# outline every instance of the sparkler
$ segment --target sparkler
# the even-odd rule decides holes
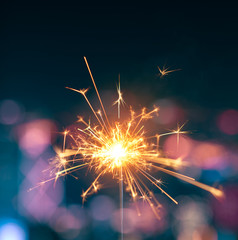
[[[96,177],[89,187],[81,195],[84,202],[88,196],[96,192],[101,188],[100,181],[104,175],[109,174],[120,183],[121,201],[121,205],[124,190],[128,192],[135,203],[140,199],[149,204],[156,217],[159,218],[159,210],[161,206],[154,194],[149,188],[148,183],[155,186],[157,188],[177,205],[177,201],[162,188],[162,181],[152,175],[151,171],[155,170],[163,172],[201,188],[209,192],[217,198],[223,197],[222,190],[201,183],[192,178],[177,172],[178,169],[187,165],[182,158],[175,159],[167,158],[160,149],[159,141],[161,137],[172,134],[176,134],[179,142],[179,135],[187,132],[182,130],[183,125],[175,130],[167,133],[157,134],[153,136],[148,136],[144,128],[145,122],[152,118],[159,112],[159,108],[155,107],[149,111],[143,107],[139,113],[135,113],[130,107],[127,121],[120,121],[120,108],[125,103],[123,99],[120,87],[120,78],[117,90],[118,98],[113,104],[118,106],[118,121],[113,122],[109,120],[94,79],[88,63],[85,56],[84,59],[87,67],[99,101],[100,107],[98,111],[91,104],[87,96],[88,89],[83,89],[79,90],[67,87],[69,89],[79,93],[83,96],[91,110],[96,120],[95,125],[85,121],[82,116],[78,117],[78,123],[79,127],[73,132],[69,131],[64,132],[63,150],[56,150],[57,155],[50,163],[51,178],[45,181],[40,182],[38,186],[45,184],[47,182],[56,180],[60,177],[70,174],[83,168],[87,168],[96,173]],[[66,141],[68,137],[73,138],[74,146],[70,148],[65,147]],[[160,70],[163,76],[175,70],[165,70]],[[140,215],[140,209],[137,207],[138,214]]]
[[[176,71],[180,71],[182,69],[177,69],[169,70],[169,67],[167,68],[166,69],[164,65],[162,69],[158,66],[157,66],[159,71],[159,75],[161,78],[171,73]]]

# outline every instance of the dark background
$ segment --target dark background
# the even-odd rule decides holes
[[[159,2],[155,5],[142,5],[112,6],[95,4],[84,5],[66,4],[50,5],[40,4],[32,5],[16,4],[8,2],[3,5],[1,11],[1,96],[14,98],[22,101],[27,108],[34,108],[39,105],[49,108],[51,112],[63,110],[67,107],[67,92],[63,87],[70,85],[78,87],[87,86],[89,81],[82,57],[86,55],[100,87],[101,88],[111,88],[116,82],[118,73],[122,73],[122,78],[128,88],[134,88],[135,80],[138,85],[145,82],[145,77],[157,74],[157,65],[167,65],[184,70],[176,75],[176,79],[167,83],[166,89],[160,89],[158,79],[143,85],[144,95],[154,94],[172,95],[176,98],[198,105],[214,108],[231,107],[237,107],[236,94],[237,72],[237,21],[236,6],[228,3],[210,2],[205,4],[199,3],[187,3]]]
[[[158,99],[170,98],[187,111],[187,128],[198,131],[192,138],[216,141],[226,146],[230,144],[235,148],[237,147],[237,135],[229,136],[222,135],[214,126],[214,119],[218,114],[227,109],[238,109],[237,93],[238,81],[237,65],[238,47],[238,24],[237,6],[228,2],[220,2],[211,1],[204,4],[192,1],[188,3],[158,2],[154,6],[147,3],[122,6],[118,4],[108,5],[88,3],[83,5],[70,3],[60,4],[55,4],[36,3],[28,4],[6,1],[1,3],[0,16],[0,84],[0,100],[12,99],[22,105],[27,113],[34,113],[34,118],[49,118],[57,122],[58,129],[63,129],[74,122],[78,113],[86,112],[82,97],[64,88],[68,86],[79,89],[91,86],[90,79],[82,56],[87,57],[100,92],[114,90],[120,73],[123,92],[128,92],[140,100],[140,104],[149,107]],[[2,125],[2,147],[11,160],[19,155],[17,143],[12,143],[6,148],[5,140],[11,132],[10,128]],[[51,238],[44,238],[44,230],[41,226],[34,223],[34,227],[29,227],[30,239],[39,239],[35,237],[40,232],[44,239],[58,239],[58,235],[53,234]],[[174,69],[183,69],[163,78],[158,77],[158,66],[162,67],[166,65]],[[203,122],[197,121],[195,112],[206,115]],[[68,201],[79,199],[78,195],[74,197],[70,192]],[[173,239],[172,235],[169,234],[160,239]],[[232,179],[223,179],[224,182],[236,181],[232,175]],[[3,211],[2,218],[7,216],[10,211]],[[157,239],[150,235],[147,239]],[[216,229],[221,229],[218,225],[214,224]],[[219,238],[222,239],[235,239],[235,234],[233,238]],[[27,219],[25,224],[31,226]],[[173,188],[181,186],[181,182]],[[13,171],[17,171],[16,164]],[[13,197],[17,190],[12,193]]]

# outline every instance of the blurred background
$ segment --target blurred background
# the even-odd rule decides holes
[[[126,102],[138,109],[142,106],[149,108],[156,104],[160,106],[160,115],[149,124],[151,132],[164,133],[188,121],[184,128],[191,132],[181,138],[177,153],[175,136],[166,137],[161,142],[163,150],[171,157],[182,156],[193,165],[182,172],[202,182],[215,187],[222,186],[225,193],[225,200],[219,201],[205,191],[159,172],[153,172],[154,176],[163,179],[166,191],[180,203],[176,205],[151,186],[158,199],[163,205],[159,222],[146,205],[141,204],[142,217],[138,217],[129,196],[125,195],[124,211],[125,215],[125,239],[131,240],[152,239],[205,240],[238,240],[238,131],[237,70],[238,40],[236,7],[228,2],[221,4],[211,1],[205,4],[192,2],[188,4],[183,3],[163,2],[152,5],[148,3],[123,6],[96,5],[62,4],[54,5],[38,3],[26,4],[3,1],[0,10],[0,54],[0,216],[0,240],[45,240],[118,239],[120,235],[119,210],[119,192],[117,183],[105,178],[103,183],[104,187],[99,193],[89,197],[83,206],[80,195],[94,177],[92,173],[78,172],[79,181],[70,176],[59,180],[56,184],[50,183],[41,188],[28,192],[29,188],[33,187],[42,179],[50,158],[55,155],[53,145],[62,146],[63,137],[56,132],[62,132],[76,121],[78,114],[90,117],[89,109],[81,95],[65,89],[66,85],[78,89],[92,87],[87,96],[96,104],[96,97],[83,58],[87,57],[101,95],[110,116],[117,113],[111,104],[116,98],[116,87],[119,72],[121,76],[121,86]],[[180,70],[161,78],[157,66]]]

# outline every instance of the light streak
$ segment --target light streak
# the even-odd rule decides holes
[[[84,202],[88,196],[96,192],[101,188],[100,181],[104,175],[109,174],[118,181],[120,186],[121,206],[123,206],[122,202],[124,187],[126,191],[130,193],[132,199],[135,203],[140,199],[149,204],[156,217],[159,218],[159,210],[161,206],[148,186],[148,183],[155,186],[159,190],[177,204],[178,202],[162,188],[162,181],[152,175],[152,171],[160,171],[201,188],[209,192],[218,198],[223,198],[223,191],[198,182],[192,178],[175,171],[188,165],[181,157],[176,159],[167,158],[161,150],[159,144],[160,138],[167,135],[176,134],[179,142],[179,135],[188,133],[182,130],[184,125],[176,127],[178,129],[165,133],[157,134],[153,136],[147,135],[148,130],[145,132],[145,123],[159,112],[159,108],[155,107],[149,111],[144,108],[142,108],[140,113],[136,114],[131,107],[129,109],[128,120],[120,120],[120,108],[125,103],[120,88],[120,81],[117,89],[118,99],[113,103],[118,105],[118,121],[110,122],[106,112],[86,57],[84,58],[100,104],[100,108],[97,112],[90,102],[86,95],[88,89],[79,90],[67,87],[70,90],[80,93],[84,98],[92,111],[96,121],[94,124],[88,123],[82,117],[78,117],[78,127],[76,131],[72,132],[68,130],[64,131],[63,150],[56,150],[57,155],[50,163],[51,178],[45,181],[40,182],[36,187],[40,186],[49,181],[56,180],[60,177],[70,174],[82,168],[86,167],[97,175],[91,184],[81,195]],[[74,147],[66,148],[66,141],[69,137],[73,139],[74,143]],[[170,72],[178,70],[159,69],[162,75],[166,75]],[[141,215],[138,208],[138,215]]]
[[[171,73],[176,71],[180,71],[182,69],[177,69],[169,70],[169,67],[167,68],[166,69],[164,65],[162,69],[158,66],[157,66],[159,71],[159,75],[161,78]]]
[[[117,103],[118,107],[118,119],[120,119],[120,111],[121,105],[124,105],[125,103],[124,98],[123,100],[122,93],[120,87],[120,74],[119,76],[119,83],[117,88],[118,98],[113,104],[114,105],[116,105]]]

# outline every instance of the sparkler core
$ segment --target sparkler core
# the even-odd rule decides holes
[[[87,142],[87,147],[84,148],[84,156],[92,159],[91,163],[97,163],[97,169],[101,171],[106,168],[106,172],[112,172],[115,177],[118,176],[119,171],[124,171],[126,173],[128,167],[139,164],[140,167],[142,167],[143,157],[142,158],[143,153],[146,149],[146,145],[142,137],[143,133],[142,131],[138,131],[132,135],[129,130],[130,124],[128,124],[126,128],[122,126],[115,122],[116,127],[111,129],[110,133],[104,132],[94,132],[95,136],[97,135],[96,141],[92,144],[91,142],[92,147],[89,147]]]
[[[115,143],[114,145],[110,146],[109,151],[108,149],[108,154],[110,155],[113,160],[114,164],[118,167],[122,166],[125,161],[126,161],[126,157],[127,153],[126,154],[126,149],[124,149],[122,144],[120,143]]]

